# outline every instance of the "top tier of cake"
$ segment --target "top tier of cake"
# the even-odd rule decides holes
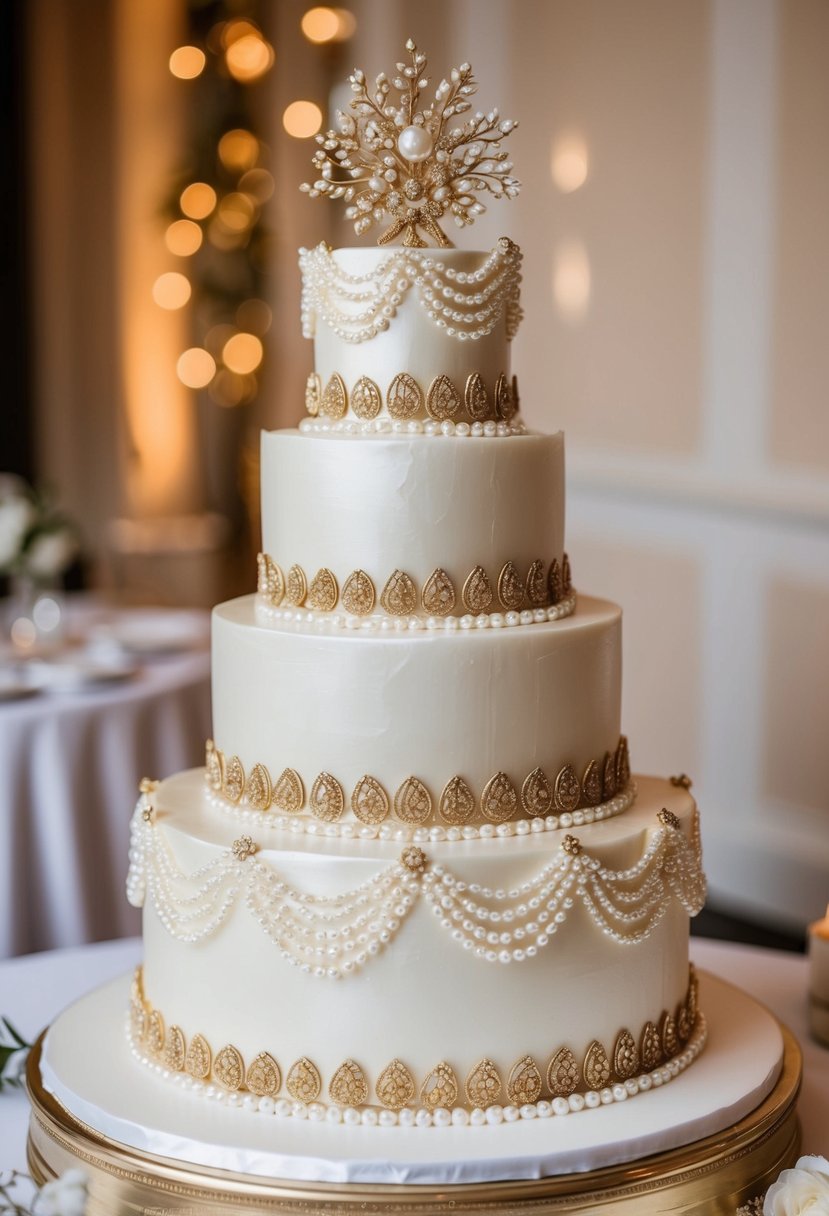
[[[490,253],[458,250],[343,249],[332,252],[324,245],[301,252],[303,333],[314,340],[314,371],[309,379],[306,403],[309,413],[333,423],[363,425],[368,429],[420,429],[427,424],[496,429],[512,429],[517,411],[517,388],[510,374],[509,345],[521,319],[519,296],[521,254],[517,246],[503,237]]]

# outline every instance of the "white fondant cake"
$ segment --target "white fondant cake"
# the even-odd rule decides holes
[[[505,241],[491,254],[356,250],[303,253],[305,327],[316,343],[307,407],[329,429],[265,434],[262,441],[263,550],[257,594],[217,607],[213,620],[214,735],[204,773],[183,774],[143,791],[134,821],[129,897],[144,908],[145,964],[133,987],[131,1030],[136,1051],[206,1084],[354,1122],[393,1124],[479,1122],[505,1107],[531,1117],[544,1102],[580,1109],[648,1088],[646,1076],[668,1060],[687,1067],[705,1040],[688,958],[688,923],[704,899],[697,811],[684,780],[632,779],[621,721],[621,612],[616,606],[573,593],[564,541],[563,436],[528,435],[517,417],[506,342],[518,321],[518,250]]]

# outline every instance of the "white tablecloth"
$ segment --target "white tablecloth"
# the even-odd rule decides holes
[[[209,652],[205,649],[145,662],[136,676],[122,683],[77,693],[45,694],[0,706],[0,957],[135,934],[140,924],[124,898],[128,845],[128,824],[142,775],[157,778],[203,763],[204,741],[210,733]]]
[[[803,1152],[829,1156],[829,1051],[812,1042],[807,1033],[807,963],[803,956],[696,939],[692,940],[692,955],[698,966],[742,987],[770,1008],[796,1035],[804,1052],[804,1079],[799,1105],[803,1136]],[[140,959],[140,942],[133,940],[114,942],[0,962],[0,1013],[8,1016],[23,1036],[32,1039],[68,1003],[89,989],[134,967]],[[25,1095],[16,1090],[0,1091],[0,1168],[25,1168],[25,1145],[29,1109]]]

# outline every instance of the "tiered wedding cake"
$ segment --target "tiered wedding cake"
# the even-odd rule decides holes
[[[402,248],[302,251],[303,323],[316,353],[301,427],[262,435],[262,552],[257,594],[219,606],[213,620],[214,742],[208,743],[206,771],[146,784],[134,820],[130,899],[144,906],[145,964],[133,983],[131,1029],[134,1051],[197,1093],[267,1112],[340,1122],[418,1127],[508,1122],[611,1104],[668,1081],[696,1058],[706,1036],[688,960],[689,919],[704,902],[697,811],[685,779],[632,778],[621,723],[621,613],[616,605],[573,593],[564,538],[564,441],[524,429],[509,344],[519,324],[520,251],[505,238],[489,253],[423,248],[421,232],[445,245],[437,220],[447,212],[464,226],[480,209],[475,192],[516,193],[499,140],[513,127],[493,112],[453,124],[475,86],[468,64],[454,71],[425,110],[420,103],[425,60],[409,43],[410,62],[370,91],[359,71],[352,78],[355,114],[322,141],[312,193],[346,198],[359,231],[388,218]]]

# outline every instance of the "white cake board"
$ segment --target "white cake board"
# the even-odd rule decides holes
[[[336,1183],[441,1185],[538,1178],[604,1168],[674,1149],[723,1130],[749,1114],[772,1090],[781,1070],[784,1042],[775,1018],[747,994],[705,973],[701,978],[700,1005],[709,1023],[707,1047],[689,1069],[668,1084],[621,1103],[548,1119],[480,1127],[418,1128],[345,1126],[278,1117],[213,1103],[173,1085],[137,1062],[130,1053],[124,1029],[130,977],[122,977],[82,998],[61,1014],[48,1031],[41,1060],[42,1084],[77,1121],[121,1145],[163,1158],[265,1178]]]

